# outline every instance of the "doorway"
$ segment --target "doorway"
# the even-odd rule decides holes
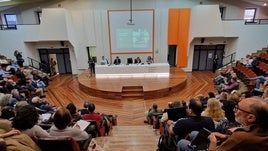
[[[38,49],[41,62],[47,64],[50,68],[46,70],[49,70],[51,74],[52,73],[51,70],[52,70],[51,65],[51,61],[50,63],[51,58],[56,61],[55,70],[56,73],[63,74],[71,74],[72,72],[71,66],[71,62],[70,58],[69,49],[67,48],[62,48],[60,49]]]
[[[170,66],[176,66],[176,57],[177,49],[177,45],[169,45],[168,48],[168,58],[167,59]]]
[[[203,70],[212,70],[213,66],[213,58],[215,54],[217,54],[219,59],[218,62],[218,68],[222,67],[222,63],[224,51],[225,45],[221,44],[219,45],[196,45],[194,46],[194,50],[193,63],[192,70],[202,71]]]

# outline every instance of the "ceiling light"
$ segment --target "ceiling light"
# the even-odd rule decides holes
[[[0,2],[7,2],[12,0],[0,0]]]
[[[266,1],[263,5],[263,6],[267,6],[267,5]]]

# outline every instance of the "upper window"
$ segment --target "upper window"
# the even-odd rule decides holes
[[[8,28],[16,28],[17,20],[16,15],[14,14],[5,14],[4,17],[5,15],[5,19],[7,27]]]
[[[245,11],[244,16],[244,20],[245,18],[246,22],[254,22],[255,17],[256,13],[256,8],[246,8]]]

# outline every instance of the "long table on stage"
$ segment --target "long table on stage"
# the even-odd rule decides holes
[[[168,77],[169,75],[170,67],[168,63],[154,63],[152,64],[134,64],[124,65],[126,64],[118,65],[96,65],[95,68],[95,72],[96,78],[105,77],[121,77],[144,76],[148,77],[153,76],[151,77],[158,76],[164,76]]]
[[[96,75],[90,76],[90,71],[91,70],[87,69],[82,73],[78,75],[79,87],[84,92],[93,96],[116,100],[137,98],[149,100],[148,99],[160,98],[179,91],[185,87],[187,79],[187,73],[181,69],[176,67],[171,67],[167,64],[158,64],[154,63],[149,65],[121,65],[115,66],[101,65],[103,66],[96,65]],[[97,78],[98,75],[101,78]],[[162,76],[158,76],[162,74]]]

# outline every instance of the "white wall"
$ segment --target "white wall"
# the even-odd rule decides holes
[[[28,55],[32,57],[37,57],[36,60],[39,60],[37,48],[61,48],[59,41],[66,40],[71,41],[68,45],[70,52],[73,74],[79,73],[88,67],[86,46],[96,46],[98,60],[103,56],[114,59],[116,55],[110,57],[108,27],[107,10],[129,10],[129,0],[78,0],[74,1],[66,0],[61,2],[57,1],[39,5],[45,15],[46,10],[59,12],[63,10],[65,11],[53,19],[46,19],[43,15],[43,19],[48,21],[46,29],[41,29],[43,25],[38,25],[32,26],[27,25],[19,26],[17,30],[0,31],[0,53],[14,59],[13,53],[15,49],[21,50],[24,56]],[[191,21],[191,34],[188,55],[188,66],[184,69],[191,72],[193,50],[193,46],[200,43],[200,37],[205,37],[205,44],[226,44],[226,53],[230,53],[237,51],[238,60],[246,54],[266,46],[268,37],[267,31],[268,25],[249,25],[245,26],[242,21],[221,21],[218,16],[219,12],[217,6],[209,4],[218,4],[218,2],[212,1],[204,1],[203,5],[199,5],[199,1],[187,0],[133,0],[133,9],[155,9],[154,58],[155,62],[166,62],[168,50],[167,40],[168,8],[192,8],[192,13],[198,15],[198,11],[202,11],[201,20],[197,18]],[[226,6],[226,10],[225,19],[239,19],[243,18],[244,8],[248,7],[248,4],[242,4],[238,1],[228,0],[220,4]],[[17,10],[8,10],[8,12],[17,12],[20,22],[25,24],[34,22],[36,7],[28,9],[24,8],[21,12]],[[259,18],[267,17],[267,9],[261,8],[258,12]],[[134,58],[140,56],[144,61],[147,55],[137,54],[130,56]],[[130,55],[120,55],[123,62]],[[60,3],[62,8],[57,8]],[[2,17],[5,12],[0,12]],[[42,34],[43,38],[38,38]],[[207,14],[211,17],[206,17]],[[192,25],[198,23],[199,25]]]

